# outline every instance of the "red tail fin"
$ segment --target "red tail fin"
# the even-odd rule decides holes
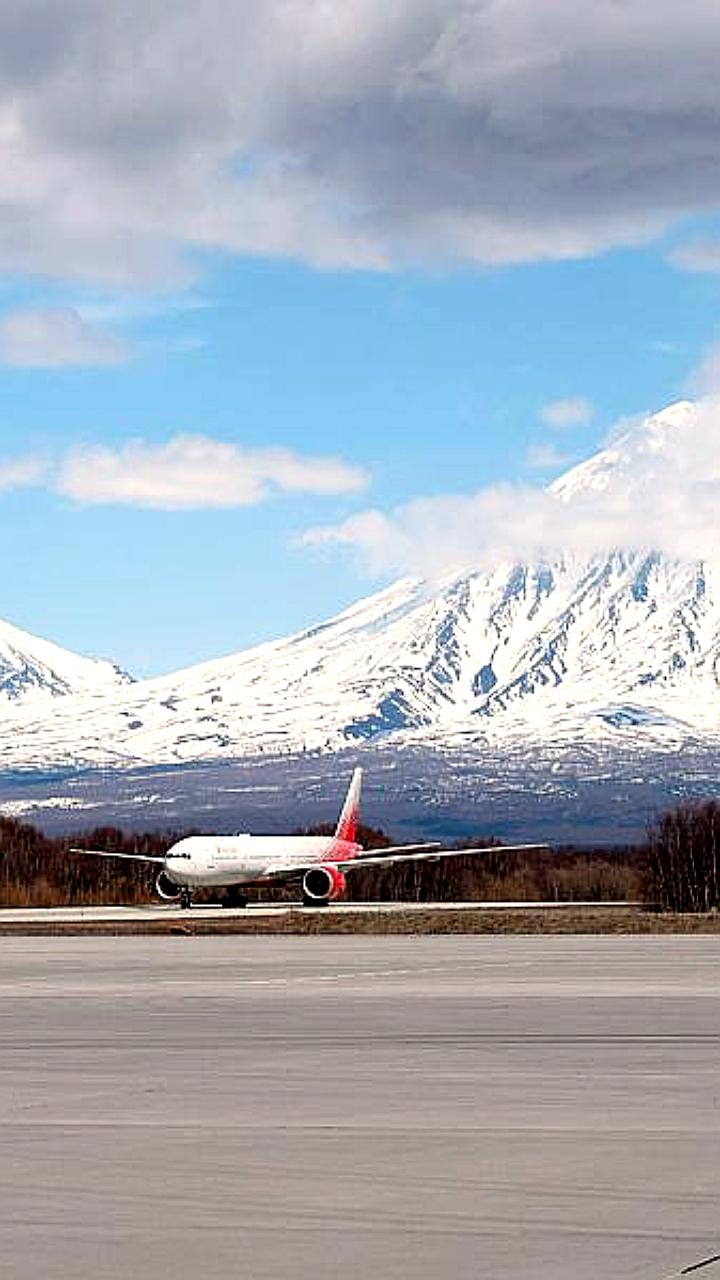
[[[335,839],[355,842],[360,807],[360,796],[362,781],[362,768],[356,768],[353,773],[351,781],[338,823],[335,834]]]

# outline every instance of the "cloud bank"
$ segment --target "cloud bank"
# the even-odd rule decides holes
[[[89,0],[6,0],[0,10],[0,270],[119,284],[183,283],[195,248],[292,257],[317,265],[384,269],[409,262],[460,261],[485,264],[582,257],[616,246],[646,242],[685,218],[716,211],[720,202],[720,10],[714,0],[584,0],[397,0],[391,5],[375,0],[248,0],[233,6],[222,0],[124,0],[120,6]]]
[[[694,404],[684,402],[639,422],[622,424],[606,449],[547,488],[528,485],[498,485],[470,494],[419,498],[387,512],[369,509],[337,525],[310,529],[302,539],[306,546],[349,548],[372,575],[418,575],[432,578],[469,568],[495,568],[503,562],[548,560],[560,555],[590,556],[614,550],[658,551],[682,560],[720,559],[720,397],[714,396]]]

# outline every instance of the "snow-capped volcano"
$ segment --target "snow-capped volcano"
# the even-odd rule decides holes
[[[83,657],[30,634],[6,622],[0,621],[0,701],[7,701],[12,705],[33,704],[68,695],[91,693],[117,688],[130,682],[130,677],[111,662]]]
[[[692,434],[697,425],[698,407],[690,401],[680,401],[653,415],[631,425],[618,434],[613,443],[561,476],[551,487],[551,492],[568,502],[577,497],[592,494],[621,493],[635,487],[651,474],[658,464],[662,466],[675,464],[684,438]]]
[[[720,740],[720,561],[686,562],[650,550],[614,551],[602,554],[564,553],[529,564],[508,564],[457,574],[440,584],[409,577],[362,601],[326,623],[233,656],[97,696],[56,700],[51,717],[23,710],[0,735],[0,764],[147,764],[341,749],[364,743],[487,746],[524,742],[595,741],[645,744],[702,738]],[[678,436],[693,428],[695,407],[682,403],[631,428],[610,447],[565,475],[550,490],[561,503],[623,490],[651,471],[654,457],[665,465]]]

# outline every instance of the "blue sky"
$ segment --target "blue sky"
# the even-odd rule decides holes
[[[151,18],[130,4],[127,45],[158,48],[178,79],[128,71],[92,7],[79,2],[47,21],[58,26],[37,52],[37,27],[26,30],[20,48],[34,71],[17,89],[18,59],[4,70],[0,123],[20,100],[0,217],[0,397],[3,424],[0,507],[6,549],[2,617],[75,650],[112,657],[139,675],[156,673],[226,653],[321,620],[392,576],[391,562],[371,574],[353,549],[303,545],[307,529],[337,526],[370,509],[386,513],[419,497],[470,494],[505,481],[540,486],[601,445],[615,422],[687,395],[694,370],[720,337],[720,262],[713,220],[720,193],[710,189],[709,160],[687,122],[703,85],[692,53],[701,47],[712,7],[689,5],[672,102],[640,83],[626,109],[637,136],[608,156],[610,131],[588,139],[574,179],[549,209],[545,171],[517,158],[521,124],[560,175],[577,148],[567,131],[537,139],[536,97],[574,120],[619,112],[617,80],[638,35],[633,12],[664,57],[672,57],[671,8],[627,5],[627,31],[602,29],[604,6],[588,5],[597,20],[596,99],[588,107],[569,72],[557,88],[554,55],[561,46],[571,68],[589,54],[578,27],[549,24],[545,83],[533,57],[516,58],[512,89],[528,92],[527,115],[488,140],[487,177],[466,190],[469,145],[483,138],[488,44],[473,46],[466,5],[419,3],[382,25],[377,4],[355,0],[353,30],[327,32],[319,5],[297,3],[308,45],[290,74],[276,42],[292,18],[273,2],[265,4],[267,76],[274,71],[275,115],[269,109],[264,76],[241,97],[234,78],[223,79],[222,43],[244,40],[242,25],[226,32],[223,6],[201,26],[217,68],[182,98],[184,45],[161,3]],[[396,95],[378,94],[378,78],[398,76],[398,52],[435,86],[419,120],[395,119]],[[476,11],[514,50],[527,50],[527,3]],[[355,80],[351,120],[337,87],[311,104],[318,63]],[[109,68],[99,118],[91,57]],[[191,46],[203,9],[187,3],[183,38]],[[237,132],[259,103],[264,114],[250,139]],[[662,172],[659,122],[676,148]],[[8,212],[11,197],[25,212],[20,231]],[[187,437],[202,437],[201,453],[172,444]],[[548,405],[572,402],[560,426]],[[426,148],[423,166],[412,167],[413,142]],[[29,7],[16,6],[14,34],[24,25]],[[546,14],[559,24],[564,6],[556,0]],[[577,173],[593,174],[587,201]],[[436,132],[444,145],[436,156],[428,150]],[[672,175],[686,175],[682,200]],[[680,148],[677,121],[690,133]],[[72,40],[74,63],[60,56]]]

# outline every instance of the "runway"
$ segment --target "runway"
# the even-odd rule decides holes
[[[720,1105],[720,941],[711,937],[632,938],[368,937],[194,937],[0,939],[0,1108],[3,1158],[0,1164],[0,1270],[15,1280],[160,1280],[241,1276],[256,1280],[445,1280],[609,1280],[657,1280],[716,1251],[720,1242]]]
[[[264,919],[280,918],[294,915],[345,916],[350,914],[367,915],[396,915],[408,912],[423,913],[429,910],[446,913],[485,910],[537,910],[620,909],[638,907],[636,903],[615,901],[601,902],[577,902],[474,901],[450,903],[383,902],[365,903],[330,903],[325,906],[306,907],[296,903],[252,903],[242,909],[203,904],[185,910],[174,904],[154,904],[135,906],[112,906],[33,908],[0,908],[0,926],[20,924],[47,925],[142,924],[169,922],[206,922],[210,920],[243,920],[249,917]]]

